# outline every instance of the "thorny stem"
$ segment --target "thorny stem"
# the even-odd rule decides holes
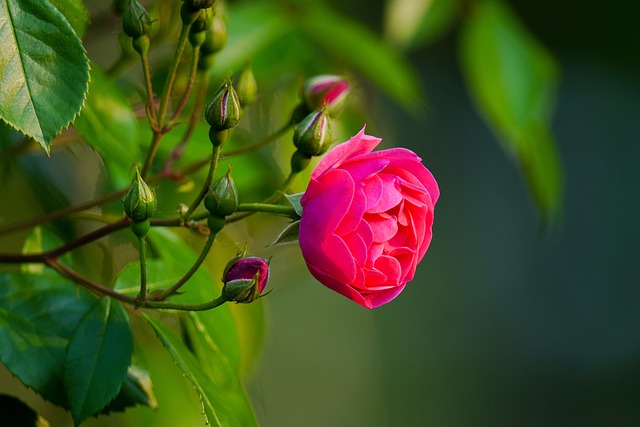
[[[106,225],[79,237],[51,250],[45,252],[28,254],[10,253],[0,253],[0,264],[33,263],[47,263],[47,259],[55,259],[68,252],[95,241],[112,233],[125,228],[130,224],[131,220],[124,216],[123,218],[115,222]],[[150,221],[152,226],[180,226],[184,224],[181,218],[170,218],[168,219],[153,219]]]
[[[45,261],[46,264],[55,270],[61,275],[69,280],[94,293],[101,296],[107,295],[127,303],[132,304],[136,304],[136,298],[121,294],[113,289],[106,287],[91,280],[81,275],[55,258],[47,258]]]
[[[156,301],[145,301],[138,303],[137,298],[122,294],[112,289],[97,283],[81,275],[56,259],[47,259],[46,264],[55,270],[64,277],[84,288],[100,296],[108,296],[140,308],[163,309],[189,311],[203,311],[215,308],[229,301],[221,296],[211,301],[200,304],[187,304]]]
[[[144,179],[150,170],[161,140],[165,133],[169,130],[165,123],[165,118],[170,100],[173,87],[181,57],[182,57],[187,40],[190,26],[183,23],[178,42],[172,61],[171,70],[167,77],[160,102],[157,118],[157,129],[154,129],[153,135],[141,174],[141,177]]]

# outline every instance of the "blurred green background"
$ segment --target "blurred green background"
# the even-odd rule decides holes
[[[312,282],[294,249],[290,263],[274,258],[273,293],[265,303],[268,324],[265,351],[249,387],[260,419],[267,426],[466,426],[531,425],[628,426],[640,424],[640,131],[638,116],[640,109],[640,37],[634,29],[640,8],[637,3],[509,1],[526,27],[554,54],[561,68],[556,114],[552,123],[564,170],[563,216],[557,227],[546,231],[540,228],[517,166],[503,153],[474,110],[460,73],[457,32],[408,53],[428,97],[427,108],[412,116],[381,94],[367,128],[391,143],[415,150],[438,179],[442,194],[436,209],[433,241],[413,283],[391,304],[368,312]],[[351,1],[338,6],[379,32],[383,27],[383,2]],[[288,280],[292,265],[297,267],[296,280]]]
[[[384,82],[371,82],[366,60],[355,55],[362,69],[354,72],[353,110],[344,115],[337,132],[343,138],[356,132],[366,120],[368,133],[382,137],[386,146],[406,146],[420,155],[441,186],[432,244],[414,280],[396,300],[370,312],[316,283],[306,270],[297,246],[262,248],[284,223],[255,220],[232,227],[214,262],[219,270],[239,242],[254,238],[253,251],[264,257],[274,253],[270,286],[274,291],[259,304],[240,308],[256,318],[265,313],[264,345],[253,368],[247,369],[247,387],[261,425],[268,427],[323,426],[631,426],[640,425],[640,251],[640,131],[638,116],[640,109],[640,34],[635,30],[640,4],[626,1],[615,4],[514,0],[508,2],[527,30],[553,54],[560,68],[555,112],[551,124],[565,176],[561,215],[554,228],[542,225],[518,165],[504,152],[474,106],[461,71],[459,20],[443,21],[443,29],[403,48],[427,97],[418,108],[406,108],[379,88]],[[282,124],[298,95],[292,82],[312,73],[349,71],[349,65],[323,64],[322,60],[333,57],[330,49],[308,49],[309,42],[292,33],[276,17],[265,15],[263,28],[245,28],[250,47],[270,47],[266,55],[257,55],[254,63],[263,94],[263,109],[247,114],[252,128],[264,133]],[[144,346],[160,407],[157,417],[144,407],[86,422],[87,426],[132,425],[192,426],[202,424],[196,394],[148,331],[135,321],[133,327]],[[57,151],[67,167],[45,172],[59,179],[52,185],[67,189],[67,202],[76,203],[108,190],[101,159],[85,146]],[[242,16],[259,16],[274,3],[295,9],[303,4],[325,3],[373,33],[389,35],[387,8],[394,1],[325,1],[283,0],[276,2],[229,1],[230,12],[258,2],[264,6]],[[105,68],[115,60],[117,24],[113,17],[93,24],[112,38],[86,37],[89,56]],[[291,145],[259,153],[270,161],[250,159],[234,169],[242,191],[242,170],[286,174]],[[69,416],[40,402],[1,366],[1,391],[14,393],[44,413],[53,425],[69,425]],[[33,190],[0,211],[29,212],[39,210]],[[117,250],[115,258],[136,257],[128,237],[116,234],[109,244]],[[24,179],[2,180],[7,201],[23,193]],[[174,194],[163,201],[162,215],[169,215],[186,194]],[[241,65],[243,52],[222,53],[221,64]],[[98,0],[87,3],[94,17],[111,7]],[[20,247],[24,234],[4,239],[2,247]],[[272,182],[263,181],[252,189],[256,194],[272,192]],[[106,256],[95,247],[80,256],[94,261]],[[209,146],[193,144],[197,159]],[[92,273],[108,276],[97,262]],[[38,165],[49,164],[38,150]],[[466,11],[478,2],[462,2]],[[172,183],[157,189],[171,193]],[[302,68],[290,69],[294,57]],[[124,260],[107,261],[122,268]],[[195,139],[205,140],[206,128]],[[82,173],[74,169],[82,158]]]

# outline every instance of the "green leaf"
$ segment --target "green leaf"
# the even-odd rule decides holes
[[[105,296],[81,320],[69,341],[64,368],[64,381],[74,421],[78,425],[87,418],[103,409],[118,393],[126,378],[132,352],[132,338],[127,314],[121,304]]]
[[[151,247],[150,253],[157,253],[156,257],[147,259],[147,286],[150,292],[169,287],[182,277],[197,258],[197,254],[177,235],[169,230],[153,228],[149,233],[147,239]],[[228,305],[224,305],[215,309],[200,313],[201,319],[212,327],[210,332],[218,347],[222,349],[225,357],[233,367],[237,370],[240,364],[240,352],[235,322]],[[172,301],[186,303],[199,303],[210,301],[220,294],[215,282],[204,267],[198,270],[181,290],[182,294],[172,298]],[[135,262],[128,265],[117,277],[114,288],[125,293],[136,294],[139,290],[139,263]],[[227,363],[224,359],[221,363]]]
[[[89,14],[85,7],[83,0],[50,0],[55,7],[65,16],[77,35],[81,38],[83,37],[89,22]]]
[[[0,275],[0,360],[22,383],[33,389],[45,398],[60,406],[67,407],[67,398],[63,383],[63,368],[68,340],[79,321],[95,303],[96,299],[86,292],[79,290],[50,270],[45,270],[42,275],[8,274]]]
[[[42,228],[39,225],[30,230],[24,243],[22,253],[26,254],[42,252],[43,244]],[[44,270],[45,266],[40,263],[33,263],[29,264],[21,264],[21,272],[29,274],[41,274]]]
[[[130,182],[129,173],[133,164],[138,161],[139,150],[137,134],[137,122],[130,105],[118,86],[113,82],[96,66],[92,66],[91,75],[91,81],[85,106],[81,113],[74,122],[74,126],[80,135],[97,151],[101,154],[110,173],[115,180],[116,186],[127,186]]]
[[[2,394],[0,394],[0,425],[4,427],[46,427],[50,425],[44,418],[40,416],[29,406],[20,400],[14,397]]]
[[[85,51],[80,40],[67,20],[48,0],[0,0],[0,88],[0,118],[26,135],[34,139],[49,153],[51,141],[64,127],[68,126],[81,109],[88,86],[89,74],[89,66]]]
[[[237,384],[233,382],[224,384],[219,381],[214,382],[211,377],[202,367],[198,361],[181,340],[165,325],[143,313],[144,318],[152,328],[177,365],[184,373],[186,377],[192,384],[201,397],[206,422],[214,426],[229,426],[233,425],[252,426],[257,425],[245,395]]]
[[[271,245],[281,245],[293,243],[298,243],[299,232],[300,222],[299,220],[292,223],[285,228]]]
[[[300,201],[304,194],[305,193],[302,192],[294,194],[288,195],[290,194],[285,194],[286,199],[287,199],[294,209],[298,216],[302,216],[302,212],[303,210]]]
[[[502,142],[506,151],[514,155],[520,164],[539,213],[543,221],[554,221],[560,213],[562,186],[561,166],[549,124],[554,105],[557,77],[557,67],[552,57],[528,32],[504,3],[497,1],[485,1],[476,3],[466,23],[461,36],[461,51],[462,63],[468,85],[476,104]]]
[[[422,94],[415,71],[405,58],[379,38],[371,31],[355,22],[333,11],[319,2],[305,3],[306,9],[304,14],[299,21],[301,25],[300,29],[313,39],[315,43],[337,57],[369,79],[395,99],[406,107],[414,107],[422,100]]]

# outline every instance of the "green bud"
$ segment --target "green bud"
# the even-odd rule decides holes
[[[136,167],[136,176],[133,183],[124,200],[123,201],[124,209],[127,216],[135,222],[145,221],[151,218],[155,213],[157,205],[155,193],[145,182],[140,175],[139,171]]]
[[[136,0],[130,0],[126,6],[122,16],[122,25],[124,33],[135,39],[150,32],[151,20],[145,8]]]
[[[239,194],[231,176],[231,167],[228,168],[227,174],[214,183],[208,192],[204,199],[204,207],[210,212],[211,216],[224,217],[235,212],[239,204]]]
[[[236,85],[236,89],[239,97],[240,102],[243,107],[251,104],[255,102],[257,95],[258,89],[256,80],[251,68],[249,62],[244,68],[241,73],[239,77]]]
[[[233,128],[237,125],[242,113],[240,102],[237,94],[230,82],[226,82],[218,91],[211,102],[207,106],[205,110],[205,119],[211,127],[217,131],[221,131]]]
[[[210,26],[208,27],[206,39],[204,43],[201,47],[201,54],[204,56],[217,53],[224,48],[227,42],[228,34],[225,22],[220,13],[218,12],[213,14],[213,20]]]
[[[190,28],[189,37],[189,41],[191,45],[195,47],[203,44],[206,39],[207,31],[212,23],[214,13],[212,9],[210,8],[201,10],[197,19],[193,23]]]
[[[310,114],[303,119],[295,128],[293,138],[294,144],[299,151],[309,156],[317,156],[326,152],[330,146],[331,140],[331,131],[330,122],[327,109],[325,104],[321,109]]]

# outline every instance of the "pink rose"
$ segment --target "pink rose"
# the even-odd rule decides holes
[[[313,171],[309,185],[301,200],[303,209],[299,231],[299,241],[303,257],[312,275],[325,286],[370,309],[380,306],[394,299],[413,278],[418,264],[422,259],[431,241],[435,204],[439,196],[438,185],[419,157],[409,149],[395,148],[372,152],[382,139],[364,135],[364,127],[356,136],[330,150]]]

